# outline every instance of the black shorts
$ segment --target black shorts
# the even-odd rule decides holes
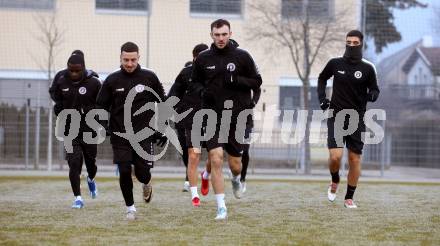
[[[235,127],[231,127],[229,133],[227,137],[227,143],[220,143],[219,140],[219,129],[216,129],[216,132],[212,138],[207,140],[206,143],[206,147],[208,151],[209,151],[216,148],[221,147],[230,155],[236,157],[241,157],[243,153],[245,150],[249,150],[249,144],[247,143],[242,143],[245,141],[237,141],[236,137],[235,136],[235,131],[236,131]],[[248,127],[244,129],[244,138],[248,139],[252,130],[252,128]]]
[[[73,153],[67,153],[65,149],[64,148],[65,155],[65,159],[69,162],[77,160],[79,160],[82,165],[83,160],[83,156],[86,163],[86,165],[95,165],[97,153],[97,145],[95,144],[89,144],[85,143],[82,139],[73,139],[72,142],[73,149]]]
[[[359,114],[359,122],[356,131],[350,135],[344,136],[342,137],[342,145],[338,145],[338,139],[341,139],[341,137],[336,136],[335,131],[335,115],[327,120],[328,133],[327,144],[329,149],[334,148],[343,148],[345,144],[345,146],[350,150],[357,154],[362,154],[364,144],[362,140],[362,132],[365,132],[365,125],[363,119],[363,114]],[[343,129],[347,129],[349,122],[349,115],[346,115],[345,117]]]
[[[191,129],[185,129],[185,133],[186,145],[188,149],[191,148],[195,148],[193,147],[198,145],[199,144],[193,143],[193,140],[191,136]],[[204,148],[206,147],[206,143],[205,141],[201,141],[200,146],[200,148]],[[201,136],[205,135],[204,134],[203,129],[201,129]]]
[[[140,156],[138,154],[133,148],[133,147],[127,144],[122,144],[118,145],[114,144],[112,145],[113,153],[113,162],[116,164],[124,162],[128,162],[134,164],[134,165],[143,164],[147,165],[149,168],[153,168],[154,161],[146,160]],[[150,140],[145,140],[140,143],[140,144],[144,151],[151,155],[154,155],[153,142]]]

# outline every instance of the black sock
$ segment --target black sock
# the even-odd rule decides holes
[[[330,172],[330,173],[332,177],[332,182],[335,183],[339,183],[340,180],[339,171],[338,171],[334,173]]]
[[[347,184],[347,190],[346,194],[345,199],[353,199],[353,196],[356,189],[356,186],[351,186]]]

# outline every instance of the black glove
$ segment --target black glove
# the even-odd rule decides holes
[[[321,109],[325,111],[326,110],[329,108],[330,104],[330,100],[326,98],[322,100],[321,99],[320,105]]]
[[[377,100],[379,95],[378,91],[369,91],[367,95],[367,100],[370,102],[375,102]]]
[[[159,132],[155,132],[153,135],[153,140],[158,146],[163,147],[166,143],[168,139],[167,138],[165,135]]]
[[[229,71],[228,70],[225,74],[225,83],[226,87],[236,87],[238,83],[238,77],[236,73]]]

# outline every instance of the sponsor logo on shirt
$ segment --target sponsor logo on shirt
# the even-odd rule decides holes
[[[227,70],[231,72],[235,71],[236,67],[237,66],[233,63],[228,63],[226,67]]]
[[[140,84],[136,85],[135,88],[136,92],[141,93],[139,92],[143,92],[145,88],[144,85]]]

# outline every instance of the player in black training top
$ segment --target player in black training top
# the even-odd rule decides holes
[[[356,208],[353,198],[360,174],[362,149],[364,144],[361,137],[361,133],[365,131],[365,124],[363,119],[366,109],[367,102],[375,102],[379,96],[379,92],[375,67],[372,63],[362,58],[363,35],[360,31],[352,30],[346,36],[346,49],[343,57],[331,59],[320,74],[318,80],[318,96],[320,101],[320,105],[323,110],[330,108],[332,112],[331,118],[327,120],[328,130],[329,168],[332,178],[331,184],[328,189],[328,198],[331,202],[335,200],[339,182],[339,170],[342,157],[344,144],[348,150],[348,156],[349,166],[347,191],[344,206],[348,208]],[[339,136],[340,129],[348,129],[349,115],[345,115],[345,119],[343,123],[335,125],[335,118],[338,112],[348,109],[356,110],[359,117],[359,122],[354,133],[347,136]],[[326,98],[326,88],[327,80],[333,76],[333,87],[331,100]]]
[[[177,96],[180,100],[175,108],[176,112],[180,114],[190,109],[192,110],[184,119],[175,124],[179,141],[183,151],[182,159],[183,159],[186,169],[186,178],[183,191],[191,191],[193,205],[199,206],[200,200],[197,191],[197,167],[199,163],[201,151],[199,150],[195,150],[191,139],[191,132],[194,114],[201,108],[201,100],[199,95],[191,91],[191,87],[189,85],[191,77],[193,65],[192,63],[197,57],[199,53],[210,48],[205,44],[198,44],[193,49],[192,53],[193,57],[193,61],[184,67],[176,78],[174,83],[170,90],[168,96]]]
[[[222,19],[214,21],[211,25],[211,37],[214,41],[209,50],[202,52],[195,61],[193,67],[192,81],[191,85],[195,87],[194,91],[199,91],[202,98],[202,107],[208,109],[214,110],[217,114],[217,128],[212,138],[206,140],[206,146],[208,151],[212,169],[212,182],[217,202],[217,215],[216,219],[221,220],[227,218],[227,212],[224,197],[224,183],[222,170],[223,160],[223,150],[227,150],[229,165],[233,176],[231,180],[232,181],[233,193],[236,198],[240,198],[242,193],[242,189],[240,181],[241,165],[241,156],[247,145],[242,143],[235,136],[236,129],[242,126],[237,126],[237,116],[244,110],[252,108],[251,103],[251,91],[260,87],[262,83],[262,79],[254,62],[249,53],[242,49],[238,48],[238,43],[230,38],[232,34],[229,22]],[[233,110],[230,125],[230,131],[220,133],[220,128],[223,109]],[[227,143],[222,143],[225,138]],[[244,135],[244,132],[237,132]]]
[[[127,219],[131,220],[135,219],[135,215],[136,209],[134,205],[133,192],[133,183],[131,173],[133,164],[136,178],[143,184],[143,198],[146,203],[150,202],[152,195],[151,175],[150,170],[153,166],[153,161],[145,159],[137,153],[128,140],[115,134],[117,132],[122,133],[126,133],[126,126],[124,122],[124,113],[130,116],[131,124],[135,133],[147,128],[151,129],[150,122],[155,113],[150,110],[134,115],[142,106],[161,101],[165,101],[165,96],[163,86],[153,71],[141,68],[138,63],[139,59],[139,47],[130,41],[122,45],[120,59],[121,65],[119,69],[108,76],[103,84],[97,100],[97,106],[110,112],[110,120],[107,131],[111,134],[110,139],[113,151],[113,162],[118,165],[120,186],[127,208]],[[139,142],[144,151],[150,155],[154,155],[153,148],[153,144],[156,140],[160,140],[159,145],[165,144],[166,140],[165,136],[158,134],[154,134]],[[137,91],[131,106],[131,112],[124,112],[124,108],[129,92],[133,89]]]
[[[83,139],[83,132],[94,132],[91,128],[86,125],[85,118],[87,113],[96,107],[96,99],[101,87],[101,82],[94,76],[85,70],[85,65],[83,56],[74,54],[68,59],[66,72],[56,80],[57,85],[54,89],[53,94],[53,98],[55,102],[54,109],[55,114],[58,116],[61,111],[65,109],[73,109],[78,111],[81,117],[79,132],[78,136],[72,141],[73,153],[67,153],[66,159],[69,167],[69,177],[71,185],[75,198],[72,208],[82,208],[84,205],[80,190],[80,175],[84,158],[88,175],[87,180],[91,197],[96,199],[97,193],[97,186],[94,178],[97,171],[96,161],[97,149],[97,145],[86,143]],[[65,133],[70,130],[69,118],[66,125]]]
[[[58,81],[61,77],[67,73],[68,69],[67,68],[57,72],[55,76],[49,89],[49,95],[51,96],[52,100],[56,100],[54,98],[54,94],[55,92],[58,88]],[[99,77],[97,73],[92,70],[90,70],[86,69],[86,76],[91,76],[91,75],[98,78]],[[84,57],[84,53],[80,50],[75,50],[70,54],[73,55],[78,55]]]

